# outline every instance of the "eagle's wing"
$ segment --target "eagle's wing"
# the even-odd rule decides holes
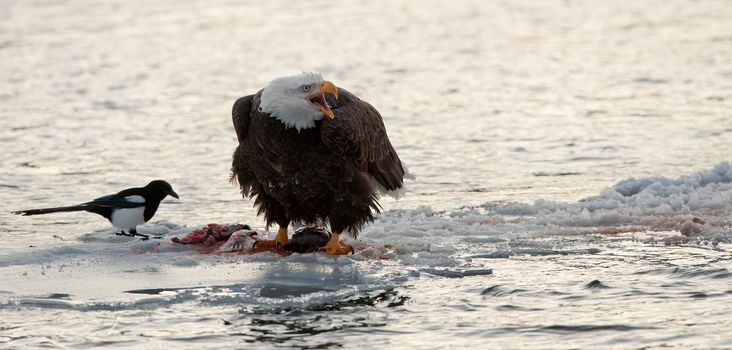
[[[251,161],[249,153],[253,151],[250,147],[252,135],[249,135],[249,130],[252,117],[258,113],[257,108],[259,107],[261,96],[261,90],[255,94],[239,98],[234,104],[232,108],[232,119],[239,144],[233,155],[231,173],[231,181],[239,184],[243,195],[250,196],[252,187],[256,185],[256,178],[252,172],[250,165]],[[263,154],[267,155],[273,151],[267,149]],[[260,141],[255,139],[258,143]]]
[[[335,100],[328,95],[328,102],[332,108],[335,118],[323,120],[321,131],[321,139],[335,153],[354,158],[358,166],[376,179],[376,181],[388,191],[399,189],[403,184],[404,170],[397,154],[390,142],[381,116],[376,109],[366,102],[359,99],[348,91],[339,88],[339,99]]]
[[[234,126],[238,140],[240,144],[247,134],[248,130],[252,102],[254,95],[251,95],[239,98],[234,104],[232,110],[232,117]]]

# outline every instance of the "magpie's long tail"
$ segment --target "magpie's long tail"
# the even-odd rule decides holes
[[[14,210],[13,214],[26,216],[46,214],[60,212],[86,211],[91,207],[87,205],[76,205],[72,206],[49,208],[34,209],[15,211]]]

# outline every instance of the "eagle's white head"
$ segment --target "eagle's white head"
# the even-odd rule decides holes
[[[315,121],[320,120],[325,116],[332,119],[334,116],[324,97],[324,93],[332,93],[337,99],[338,91],[334,84],[324,80],[319,73],[305,72],[296,75],[277,78],[269,83],[262,92],[259,108],[260,112],[266,113],[282,122],[288,128],[292,127],[298,130],[310,128],[315,126]]]

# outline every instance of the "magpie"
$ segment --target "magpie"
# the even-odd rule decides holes
[[[178,199],[179,197],[168,182],[161,180],[155,180],[143,187],[130,188],[123,190],[118,193],[97,198],[88,202],[72,206],[24,210],[12,212],[15,214],[27,216],[61,212],[84,211],[98,214],[106,218],[116,227],[123,231],[115,234],[133,237],[138,236],[148,240],[148,235],[141,234],[136,232],[136,227],[149,221],[154,215],[161,201],[168,195]]]

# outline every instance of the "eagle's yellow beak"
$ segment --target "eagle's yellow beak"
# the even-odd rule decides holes
[[[320,92],[323,93],[330,93],[335,96],[336,99],[338,99],[338,90],[336,86],[332,83],[329,81],[322,81],[320,84]]]
[[[334,119],[334,114],[331,109],[326,100],[324,94],[329,93],[334,95],[337,100],[338,98],[338,90],[336,86],[332,83],[328,81],[321,81],[320,86],[319,91],[318,91],[307,97],[307,101],[312,104],[316,106],[324,115],[330,119]]]
[[[322,81],[320,84],[320,92],[321,96],[326,93],[332,94],[338,100],[338,89],[334,84],[329,81]],[[321,111],[324,115],[330,119],[334,119],[334,115],[332,111],[323,98],[323,105],[318,106]]]

